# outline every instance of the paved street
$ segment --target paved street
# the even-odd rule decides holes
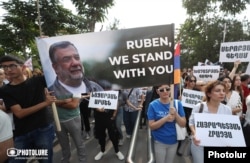
[[[95,155],[100,151],[99,145],[97,140],[91,136],[90,140],[85,140],[85,143],[87,151],[87,155],[88,163],[100,162],[101,163],[113,163],[126,162],[126,160],[122,161],[118,160],[117,156],[115,154],[111,141],[107,140],[106,149],[106,153],[101,160],[97,161],[94,160]],[[144,127],[143,129],[139,129],[138,133],[138,137],[136,143],[135,155],[135,159],[134,162],[137,163],[146,163],[148,162],[147,145],[147,130],[145,126],[143,126]],[[127,139],[125,133],[124,134],[124,145],[120,146],[120,150],[124,155],[126,159],[130,143],[130,139]],[[60,162],[61,154],[61,148],[59,144],[54,145],[54,163],[58,163]],[[190,158],[176,156],[175,163],[191,163]],[[72,143],[72,149],[71,147],[72,154],[71,161],[72,163],[76,163],[77,159],[76,148],[74,147],[74,143]],[[125,131],[124,126],[123,129]],[[93,123],[92,126],[93,128]]]

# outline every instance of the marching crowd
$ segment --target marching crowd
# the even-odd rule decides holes
[[[249,74],[238,74],[237,69],[240,62],[235,62],[234,67],[230,72],[228,71],[221,72],[219,79],[211,82],[197,81],[196,77],[192,74],[192,68],[182,70],[182,83],[180,89],[187,89],[199,91],[203,91],[205,95],[203,101],[192,108],[182,106],[181,98],[181,90],[176,104],[171,105],[171,100],[170,85],[166,84],[145,88],[135,88],[119,90],[118,106],[116,110],[110,110],[102,108],[98,108],[92,109],[88,108],[89,92],[109,90],[113,89],[111,83],[104,81],[92,81],[85,78],[84,69],[80,59],[77,48],[70,42],[66,41],[51,44],[49,51],[49,55],[56,77],[52,85],[47,86],[45,78],[41,70],[37,69],[31,71],[24,65],[24,61],[19,58],[10,55],[2,56],[0,59],[1,70],[0,68],[0,97],[1,101],[0,106],[0,162],[20,162],[25,163],[27,160],[8,156],[6,151],[11,148],[22,149],[48,149],[48,157],[45,159],[38,159],[38,161],[51,163],[53,160],[53,142],[56,135],[62,150],[62,163],[68,163],[71,156],[69,135],[71,137],[76,147],[79,162],[86,163],[88,157],[83,138],[83,132],[87,140],[91,135],[89,118],[93,110],[94,122],[93,135],[97,140],[100,146],[100,150],[97,154],[94,159],[99,160],[105,155],[106,137],[108,132],[109,138],[112,142],[115,154],[119,160],[124,160],[124,156],[119,149],[119,145],[123,145],[124,136],[122,130],[122,123],[124,122],[126,138],[131,138],[136,120],[138,111],[143,111],[144,122],[147,122],[152,134],[154,144],[156,163],[173,163],[174,158],[178,148],[179,143],[177,139],[175,124],[177,123],[181,126],[187,128],[188,133],[192,138],[191,148],[193,163],[202,163],[204,159],[203,147],[199,146],[200,140],[196,136],[194,113],[198,112],[214,114],[226,114],[238,116],[242,124],[242,126],[250,126],[250,90],[248,86],[250,82],[250,78]],[[51,105],[55,104],[57,108],[61,131],[55,129]],[[249,139],[249,127],[244,133],[247,146],[250,146]]]

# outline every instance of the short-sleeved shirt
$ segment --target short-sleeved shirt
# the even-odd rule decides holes
[[[79,105],[74,109],[70,109],[57,106],[58,115],[60,122],[64,122],[72,119],[78,116],[80,116],[80,110]],[[56,95],[57,99],[62,99],[73,98],[73,93],[69,91],[64,87],[61,85],[58,79],[57,77],[53,84],[49,87],[49,90],[54,91],[55,95]],[[83,80],[83,81],[86,86],[86,92],[81,92],[84,93],[94,91],[103,91],[103,90],[97,83],[90,81],[89,81],[86,79]]]
[[[11,106],[19,104],[23,110],[24,109],[33,106],[45,101],[45,94],[46,82],[44,76],[40,76],[38,77],[32,77],[17,85],[12,85],[8,83],[8,84],[3,87],[1,87],[1,90],[3,94],[3,98],[5,106],[9,111]],[[22,118],[18,118],[13,114],[14,121],[15,127],[14,134],[15,136],[19,136],[39,128],[49,125],[53,120],[52,112],[51,112],[50,108],[46,107],[28,116]]]
[[[175,123],[177,122],[175,121],[171,122],[167,122],[164,124],[159,128],[151,131],[154,139],[155,140],[165,144],[173,144],[177,143],[177,137]],[[152,120],[157,121],[164,117],[169,113],[170,103],[165,104],[161,103],[159,99],[156,99],[149,104],[148,113],[147,111],[148,120]],[[183,107],[180,101],[178,101],[178,114],[182,117],[186,116],[185,115]],[[177,108],[176,106],[175,108]]]
[[[1,110],[0,111],[0,142],[6,141],[7,140],[11,138],[12,137],[13,137],[12,127],[11,122],[9,117],[6,113]]]
[[[130,94],[128,93],[129,96],[128,99],[135,107],[138,107],[139,103],[140,96],[142,95],[142,91],[138,88],[133,88],[132,92]],[[135,110],[132,108],[128,106],[126,106],[125,109],[125,111],[131,112],[136,111],[138,110]]]

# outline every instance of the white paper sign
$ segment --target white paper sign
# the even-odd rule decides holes
[[[217,80],[219,76],[220,70],[220,66],[211,66],[205,65],[207,66],[193,66],[193,73],[195,77],[196,75],[197,80],[204,81],[210,81]]]
[[[202,101],[202,99],[204,96],[204,92],[191,90],[189,89],[183,89],[182,95],[182,99],[181,101],[183,105],[184,106],[189,108],[193,108],[193,106]]]
[[[236,60],[240,60],[242,62],[249,62],[250,58],[250,41],[242,41],[238,42],[227,42],[221,43],[220,50],[220,56],[219,61],[222,62],[235,62]]]
[[[89,105],[90,108],[100,108],[116,110],[117,109],[118,97],[118,91],[102,91],[98,92],[93,92],[90,94]]]
[[[200,141],[200,145],[203,146],[208,146],[227,147],[244,147],[246,146],[240,122],[239,117],[234,115],[212,114],[202,113],[195,113],[194,115],[196,132],[196,136]]]

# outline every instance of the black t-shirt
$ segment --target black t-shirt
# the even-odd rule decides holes
[[[40,76],[36,77],[33,77],[17,85],[12,85],[8,84],[1,88],[1,90],[3,94],[3,99],[7,110],[10,110],[10,107],[14,105],[19,104],[22,108],[22,109],[30,107],[40,103],[44,101],[45,97],[44,88],[46,88],[46,82],[44,76]],[[14,133],[15,137],[26,133],[38,128],[43,127],[47,125],[52,122],[52,114],[51,110],[47,107],[47,108],[42,109],[30,115],[20,119],[18,118],[13,114],[15,127]]]

